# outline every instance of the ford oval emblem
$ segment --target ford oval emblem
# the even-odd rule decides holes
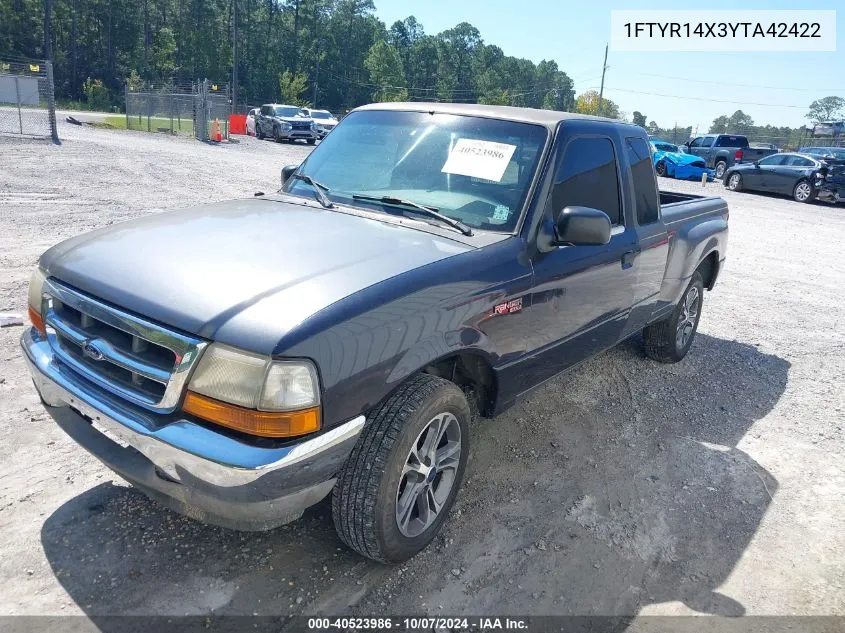
[[[102,351],[96,346],[96,342],[92,340],[86,340],[82,345],[82,351],[85,356],[95,361],[102,361],[105,357]]]

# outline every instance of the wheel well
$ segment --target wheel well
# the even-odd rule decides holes
[[[491,416],[494,409],[496,393],[496,384],[495,375],[489,362],[482,356],[476,353],[464,352],[437,361],[423,368],[423,372],[438,376],[451,381],[458,385],[465,393],[474,413],[487,417]]]
[[[711,291],[714,286],[719,270],[719,262],[718,253],[715,251],[709,254],[699,266],[698,269],[702,277],[704,287]]]

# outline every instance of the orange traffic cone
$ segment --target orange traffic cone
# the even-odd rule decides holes
[[[220,142],[222,141],[222,136],[221,132],[219,119],[215,119],[212,124],[212,132],[211,136],[215,141]]]

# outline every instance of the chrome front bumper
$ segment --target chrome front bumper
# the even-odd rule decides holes
[[[365,422],[363,415],[312,438],[280,448],[263,448],[238,441],[176,414],[165,416],[134,406],[87,381],[55,359],[47,340],[33,327],[23,334],[21,343],[30,372],[48,412],[65,432],[110,468],[158,501],[181,513],[201,521],[241,530],[270,529],[298,518],[306,508],[318,502],[331,491],[337,474],[351,451]]]

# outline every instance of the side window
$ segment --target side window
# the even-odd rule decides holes
[[[810,167],[814,165],[814,162],[807,158],[800,156],[794,155],[789,157],[784,164],[788,166],[806,167]]]
[[[784,164],[784,163],[788,156],[781,154],[777,154],[761,159],[758,163],[761,165],[771,166]]]
[[[700,147],[703,139],[700,137],[693,139],[689,145],[689,147],[693,148],[694,147]]]
[[[713,146],[715,141],[715,137],[703,137],[701,143],[701,147],[708,148],[712,147]]]
[[[633,179],[637,221],[640,226],[656,222],[659,218],[659,207],[654,169],[647,144],[641,137],[628,137],[626,141],[626,149]]]
[[[607,138],[574,138],[567,146],[557,169],[552,196],[553,209],[556,214],[566,206],[584,206],[598,209],[607,213],[613,225],[623,225],[623,219],[620,202],[617,163],[612,142]]]

